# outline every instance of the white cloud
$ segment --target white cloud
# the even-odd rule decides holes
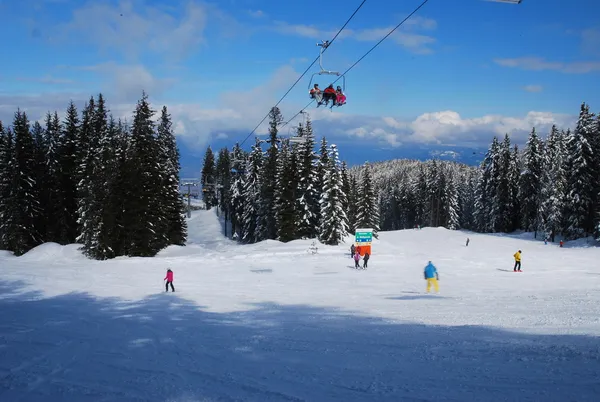
[[[168,5],[153,6],[142,1],[122,0],[114,5],[104,2],[90,2],[73,11],[72,18],[69,22],[54,28],[57,33],[55,40],[60,42],[73,41],[97,47],[109,54],[117,52],[131,61],[136,60],[142,55],[149,53],[165,59],[180,60],[201,49],[204,44],[208,24],[212,23],[221,33],[230,33],[237,30],[237,25],[230,17],[215,7],[195,1],[189,1],[184,9],[179,13],[171,13]]]
[[[541,92],[543,91],[543,87],[540,85],[526,85],[528,86],[524,86],[523,89],[528,92]]]
[[[582,31],[581,35],[582,41],[582,50],[584,53],[588,53],[596,56],[600,54],[600,28],[590,28]]]
[[[249,10],[248,13],[251,17],[258,18],[262,18],[266,17],[266,13],[264,11],[260,10]]]
[[[102,87],[109,89],[108,93],[118,102],[134,102],[141,96],[142,90],[156,97],[160,97],[162,93],[174,84],[176,80],[172,78],[156,78],[144,65],[121,65],[111,62],[99,64],[100,65],[81,67],[80,69],[94,72],[99,74],[104,80]]]
[[[532,111],[521,117],[513,117],[497,115],[488,115],[472,118],[464,118],[454,111],[441,111],[422,114],[414,119],[404,121],[394,117],[358,116],[347,116],[341,113],[332,113],[337,117],[324,115],[322,120],[319,115],[315,116],[315,128],[323,128],[322,123],[326,122],[327,127],[335,127],[333,130],[329,128],[325,132],[333,131],[338,135],[344,135],[368,140],[372,143],[379,143],[395,147],[425,144],[475,146],[487,146],[493,136],[504,136],[507,132],[518,144],[526,140],[527,136],[533,127],[542,132],[548,132],[553,123],[560,127],[572,127],[577,116],[564,115],[547,112],[540,112]]]
[[[421,54],[428,54],[434,52],[429,46],[437,42],[434,37],[414,32],[418,30],[434,30],[437,26],[437,22],[432,19],[415,16],[408,20],[387,38],[392,40],[401,46],[414,53]],[[295,24],[279,21],[274,21],[273,28],[278,32],[283,34],[300,36],[318,40],[322,40],[334,37],[338,30],[325,30],[313,25]],[[389,25],[388,27],[372,28],[355,30],[349,29],[344,29],[336,40],[351,38],[359,41],[372,42],[378,41],[390,32],[394,27]]]
[[[583,62],[557,62],[547,61],[543,58],[537,57],[522,57],[520,58],[502,58],[494,59],[495,63],[502,66],[527,70],[536,71],[550,70],[570,74],[583,74],[593,72],[600,71],[600,62],[595,61]]]
[[[402,119],[395,116],[375,116],[347,114],[343,108],[332,111],[322,108],[311,108],[309,112],[318,136],[325,134],[333,141],[359,139],[358,144],[395,147],[427,144],[476,146],[487,146],[494,135],[501,136],[508,132],[516,142],[523,143],[534,125],[541,132],[547,132],[552,124],[562,127],[573,127],[576,116],[563,115],[547,112],[532,111],[522,116],[487,115],[478,117],[465,118],[455,111],[450,110],[424,113],[412,119]],[[227,139],[232,147],[235,142],[243,140],[277,101],[282,93],[300,74],[290,66],[284,66],[277,70],[270,80],[246,91],[238,90],[222,93],[211,103],[166,103],[174,122],[174,129],[178,137],[188,147],[200,150],[214,139]],[[5,124],[10,124],[14,113],[18,107],[28,112],[32,120],[42,119],[47,111],[57,110],[63,115],[70,99],[74,99],[80,108],[91,94],[72,93],[54,94],[47,93],[41,96],[16,96],[0,95],[0,119],[4,119]],[[165,85],[142,69],[107,64],[93,67],[106,72],[116,87],[122,85],[127,96],[136,98],[132,100],[105,93],[109,108],[115,116],[130,120],[137,100],[141,94],[137,83],[129,85],[127,81],[133,77],[141,77],[146,86],[160,89],[161,85]],[[289,118],[306,104],[297,105],[287,100],[281,104],[284,117]],[[164,104],[154,91],[149,91],[151,104],[157,110]],[[267,120],[256,130],[255,135],[264,135],[267,131]],[[301,117],[281,129],[281,134],[285,136]],[[246,144],[252,143],[254,139],[250,138]]]

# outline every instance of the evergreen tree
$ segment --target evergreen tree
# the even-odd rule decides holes
[[[444,196],[446,204],[446,221],[445,225],[448,229],[453,230],[459,229],[460,225],[459,208],[459,200],[458,191],[455,184],[453,179],[451,177],[446,181],[445,194]]]
[[[62,216],[62,211],[64,207],[64,202],[61,184],[60,147],[61,141],[61,126],[57,111],[52,114],[48,113],[45,120],[46,127],[44,131],[45,171],[45,181],[41,187],[45,190],[43,200],[45,204],[44,212],[46,215],[45,224],[46,228],[45,237],[46,241],[61,243],[61,229],[62,221],[55,218]]]
[[[593,116],[589,111],[589,107],[584,103],[581,107],[579,118],[576,127],[567,140],[568,159],[567,164],[567,182],[569,190],[567,194],[567,233],[570,238],[577,238],[594,232],[593,223],[596,217],[593,213],[595,196],[594,191],[596,186],[593,167],[593,152],[589,140],[592,134],[590,133],[594,128]]]
[[[106,259],[115,257],[112,241],[115,223],[114,212],[109,209],[108,198],[112,184],[111,175],[113,174],[112,167],[105,164],[114,160],[114,151],[111,147],[109,137],[115,126],[109,128],[108,113],[103,95],[99,93],[97,101],[92,103],[96,108],[85,110],[88,120],[84,119],[84,126],[87,130],[89,145],[82,170],[85,174],[81,182],[82,196],[79,201],[79,208],[78,213],[81,218],[82,226],[81,233],[77,240],[83,244],[82,251],[88,256],[95,259]]]
[[[359,192],[358,195],[357,209],[356,224],[357,228],[369,228],[373,230],[373,236],[378,239],[379,223],[380,218],[378,205],[379,205],[377,194],[375,192],[372,180],[372,168],[370,164],[366,163],[363,167],[363,172],[360,183],[358,183]]]
[[[499,232],[506,232],[511,231],[512,225],[513,204],[512,203],[513,199],[511,189],[511,177],[510,173],[511,167],[511,143],[510,138],[507,133],[499,148],[499,153],[497,158],[498,164],[493,168],[494,182],[496,185],[494,197],[492,201],[492,210],[495,217],[495,222],[494,231]]]
[[[519,150],[518,146],[515,144],[511,155],[509,171],[510,195],[511,196],[512,224],[509,231],[513,231],[521,228],[521,209],[520,188],[521,164]]]
[[[541,183],[543,171],[543,145],[534,127],[531,133],[526,145],[524,156],[524,170],[521,176],[520,193],[520,197],[522,204],[522,210],[523,226],[526,231],[536,231],[536,238],[539,224],[538,219],[538,213],[541,203]]]
[[[7,250],[11,249],[10,237],[17,229],[15,223],[15,219],[20,208],[18,199],[16,199],[13,185],[17,176],[15,170],[16,168],[14,134],[10,128],[4,129],[0,120],[0,249]]]
[[[48,241],[47,233],[47,229],[50,218],[49,202],[51,187],[50,179],[46,162],[46,157],[48,150],[45,140],[45,133],[43,128],[39,122],[35,121],[31,127],[31,134],[34,144],[34,157],[35,163],[33,168],[34,174],[34,178],[36,185],[31,189],[35,192],[34,197],[38,200],[39,206],[38,218],[35,221],[35,232],[39,234],[41,243]]]
[[[80,142],[79,131],[80,133],[78,112],[73,102],[71,102],[68,107],[65,120],[62,126],[62,133],[60,137],[58,156],[59,163],[58,174],[59,178],[60,198],[62,202],[62,207],[57,215],[55,219],[60,231],[58,242],[61,244],[70,244],[75,242],[78,232],[78,218],[77,209],[78,190],[77,192],[79,178],[78,173],[79,167],[81,163],[79,150],[87,144]]]
[[[242,238],[244,230],[244,222],[243,217],[245,201],[244,197],[245,179],[246,178],[247,162],[246,157],[238,142],[237,142],[232,151],[232,170],[234,175],[231,185],[231,215],[232,238],[238,240]]]
[[[298,221],[296,225],[297,227],[297,237],[304,239],[313,238],[317,237],[318,221],[320,208],[318,187],[319,183],[316,164],[317,156],[314,150],[315,144],[315,140],[310,119],[307,119],[305,127],[300,126],[296,135],[305,138],[305,142],[301,143],[297,146],[298,164],[298,185],[296,193],[297,200],[296,207]]]
[[[242,241],[249,243],[253,243],[264,239],[260,238],[261,228],[260,211],[261,201],[260,197],[261,179],[261,172],[264,162],[263,152],[260,144],[260,140],[256,137],[256,141],[249,156],[247,171],[245,175],[245,185],[243,195],[244,204],[243,219],[243,232]]]
[[[163,174],[162,193],[163,199],[161,203],[164,209],[164,233],[166,245],[184,245],[187,237],[187,224],[184,216],[185,210],[185,206],[180,196],[179,191],[180,155],[172,125],[172,120],[166,106],[162,108],[157,129],[157,139],[160,150],[160,164],[163,168]]]
[[[317,200],[321,200],[322,198],[324,182],[324,178],[330,164],[330,160],[327,141],[323,136],[320,145],[319,154],[316,163],[315,195]],[[315,210],[315,216],[317,224],[316,228],[320,227],[321,222],[322,222],[320,206]]]
[[[123,249],[130,256],[154,256],[164,245],[163,239],[156,231],[162,224],[159,213],[161,185],[163,178],[162,173],[158,165],[160,152],[155,136],[155,125],[153,118],[155,111],[151,109],[147,96],[144,92],[137,104],[131,129],[129,156],[125,169],[127,176],[125,181],[130,195],[125,201],[124,210],[124,226],[126,230],[126,243]]]
[[[350,229],[350,224],[348,216],[349,210],[350,212],[351,184],[350,179],[348,173],[348,167],[346,162],[342,161],[340,173],[341,174],[342,184],[341,191],[345,196],[343,202],[342,207],[346,215],[346,226]]]
[[[497,139],[495,136],[492,144],[488,150],[480,166],[480,173],[475,192],[475,226],[478,231],[485,232],[491,232],[491,223],[490,215],[492,208],[491,200],[493,199],[493,191],[492,174],[494,151],[497,144]]]
[[[322,243],[330,245],[336,245],[343,241],[348,234],[347,227],[347,218],[344,207],[346,197],[342,190],[343,183],[337,147],[333,143],[330,147],[329,164],[324,176],[322,197],[320,201],[322,218],[319,230],[319,238]]]
[[[564,155],[564,134],[560,132],[555,125],[553,125],[546,142],[544,160],[545,165],[543,173],[541,195],[540,222],[547,238],[554,242],[557,233],[562,232],[563,212],[565,208],[565,201],[566,183]]]
[[[277,183],[276,192],[276,206],[277,238],[279,241],[286,242],[296,239],[296,224],[298,220],[296,216],[296,189],[298,185],[298,180],[297,175],[298,169],[296,156],[296,152],[291,152],[289,141],[283,141],[282,147],[278,155]]]
[[[18,256],[25,253],[42,242],[42,236],[37,230],[41,212],[39,200],[36,195],[36,145],[30,130],[30,125],[26,113],[19,110],[15,113],[13,124],[14,142],[14,169],[12,169],[13,178],[10,185],[11,189],[11,194],[8,201],[9,207],[4,213],[3,217],[6,236],[5,243],[6,248]]]
[[[201,173],[202,191],[203,200],[205,203],[207,211],[208,210],[217,205],[217,201],[215,188],[216,182],[216,167],[214,153],[209,145],[205,154],[203,166]]]
[[[277,107],[273,107],[269,113],[269,140],[267,141],[270,145],[266,153],[266,156],[262,171],[261,192],[260,199],[261,203],[260,212],[260,217],[263,222],[259,227],[261,231],[260,236],[261,239],[276,239],[277,235],[276,212],[277,201],[276,196],[277,168],[278,154],[278,145],[279,141],[278,134],[278,126],[283,122],[283,117],[280,111]]]
[[[225,217],[225,221],[229,220],[231,196],[230,190],[231,180],[231,159],[229,151],[227,148],[223,148],[219,151],[216,166],[216,176],[218,203]]]

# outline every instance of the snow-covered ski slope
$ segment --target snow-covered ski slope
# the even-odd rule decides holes
[[[80,255],[76,245],[45,244],[18,258],[3,252],[0,257],[0,401],[447,401],[599,401],[600,389],[600,249],[596,247],[544,245],[528,236],[501,236],[456,232],[439,228],[381,233],[366,271],[353,269],[347,244],[337,247],[319,246],[318,255],[307,252],[311,241],[296,241],[285,244],[273,241],[241,246],[220,235],[221,224],[213,211],[195,211],[189,223],[189,247],[170,247],[154,258],[120,258],[105,262],[90,261]],[[427,295],[421,269],[431,259],[440,270],[440,295]],[[176,293],[164,293],[163,277],[168,266],[174,270]],[[523,252],[523,273],[512,273],[513,253],[520,248]],[[472,240],[465,248],[466,236]]]

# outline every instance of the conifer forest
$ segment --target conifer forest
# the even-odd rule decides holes
[[[317,239],[324,244],[337,245],[357,228],[373,228],[375,237],[379,231],[431,226],[491,233],[525,230],[553,241],[558,237],[570,240],[600,234],[600,119],[583,102],[575,128],[552,127],[549,133],[540,133],[533,128],[522,150],[508,136],[493,138],[480,166],[470,166],[452,161],[433,159],[427,161],[401,160],[367,163],[349,168],[340,156],[336,145],[329,143],[324,135],[317,141],[310,118],[298,125],[294,142],[278,133],[283,117],[278,107],[270,109],[269,132],[264,138],[256,137],[249,152],[237,145],[214,152],[210,146],[206,150],[201,172],[202,196],[207,209],[217,207],[230,228],[229,236],[245,244],[270,239],[286,242],[297,239]],[[90,98],[81,112],[71,103],[62,122],[56,112],[49,112],[43,122],[31,122],[24,111],[16,110],[12,124],[0,123],[0,248],[20,256],[41,243],[79,244],[87,257],[100,260],[123,256],[152,256],[169,245],[186,245],[186,207],[179,192],[179,153],[169,112],[164,106],[159,113],[152,109],[145,93],[138,102],[130,122],[112,117],[102,94]]]

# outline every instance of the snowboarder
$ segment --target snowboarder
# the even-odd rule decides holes
[[[363,258],[363,268],[365,269],[367,268],[367,264],[370,257],[369,253],[367,252],[366,252]]]
[[[562,248],[564,244],[563,240],[560,240],[559,246]]]
[[[468,237],[466,240],[466,246],[468,247],[470,240]]]
[[[354,254],[355,268],[360,268],[359,262],[360,260],[360,255],[358,251]]]
[[[436,267],[431,263],[433,262],[429,261],[424,270],[424,277],[427,282],[427,286],[426,290],[429,294],[432,284],[433,285],[437,294],[439,291],[439,275]]]
[[[514,254],[515,263],[514,268],[514,272],[522,272],[521,269],[521,250],[517,250],[519,251]]]
[[[170,284],[172,291],[173,292],[174,292],[173,279],[173,272],[171,269],[167,269],[166,277],[163,279],[166,280],[166,286],[165,284],[166,292],[168,292],[168,288]]]
[[[351,258],[353,258],[356,251],[355,245],[353,243],[350,248],[351,254]]]

